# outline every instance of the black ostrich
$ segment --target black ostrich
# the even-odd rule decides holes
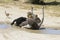
[[[16,19],[10,24],[13,25],[16,21],[16,24],[14,25],[19,26],[22,22],[26,21],[27,18],[23,17],[20,17]]]

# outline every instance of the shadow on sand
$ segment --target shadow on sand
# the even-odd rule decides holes
[[[53,1],[55,2],[45,3],[45,5],[60,5],[60,2]]]
[[[43,1],[37,4],[38,5],[60,5],[60,2],[52,1],[54,2],[43,2]],[[37,3],[33,3],[31,4],[35,4]]]

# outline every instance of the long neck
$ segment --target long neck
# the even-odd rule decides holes
[[[40,28],[44,20],[44,5],[43,7],[43,11],[42,9],[43,13],[42,20],[40,24],[39,23]]]
[[[33,11],[34,10],[32,6],[31,10],[33,18],[35,19],[35,15]]]

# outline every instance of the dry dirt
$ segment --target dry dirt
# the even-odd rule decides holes
[[[17,6],[13,5],[1,5],[0,8],[0,40],[60,40],[60,16],[55,16],[60,13],[60,11],[55,10],[58,9],[54,7],[56,6],[50,6],[52,7],[45,6],[45,11],[44,12],[45,16],[44,19],[44,23],[42,25],[43,28],[47,28],[46,29],[38,30],[31,30],[23,28],[20,28],[13,25],[12,27],[10,24],[14,19],[15,19],[22,16],[26,17],[28,11],[32,11],[28,9],[23,9]],[[34,13],[38,15],[40,19],[41,18],[42,20],[42,7],[41,5],[40,9],[34,10]],[[9,13],[9,17],[6,16],[5,12],[6,10],[6,13]],[[52,13],[58,13],[56,15]],[[57,5],[57,7],[58,7],[58,6]],[[34,9],[35,9],[35,8],[34,7]],[[51,9],[48,9],[49,8]],[[55,9],[52,9],[53,8]]]

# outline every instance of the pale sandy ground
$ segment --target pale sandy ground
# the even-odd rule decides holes
[[[60,40],[60,34],[57,35],[57,34],[44,34],[44,33],[40,33],[41,31],[38,30],[28,30],[28,29],[24,29],[24,28],[17,28],[18,27],[12,26],[10,24],[15,19],[22,16],[26,17],[28,11],[30,11],[30,10],[21,9],[19,7],[16,7],[16,6],[11,6],[11,5],[10,6],[9,5],[6,5],[6,6],[0,6],[0,24],[4,24],[5,26],[2,27],[5,27],[7,25],[7,28],[0,28],[0,40]],[[52,16],[48,16],[48,14],[47,14],[48,12],[47,12],[48,10],[45,11],[45,19],[43,25],[44,25],[43,27],[45,27],[45,28],[54,28],[54,29],[60,29],[60,17],[52,17]],[[42,9],[39,9],[39,10],[34,10],[35,15],[37,12],[40,18],[42,18]],[[9,15],[10,18],[7,18],[5,14],[5,9],[7,13],[11,14]],[[48,11],[52,13],[54,13],[52,11]],[[9,6],[7,9],[6,6]],[[2,25],[1,25],[2,26]],[[53,31],[52,31],[53,32]],[[59,32],[60,32],[60,31]]]

